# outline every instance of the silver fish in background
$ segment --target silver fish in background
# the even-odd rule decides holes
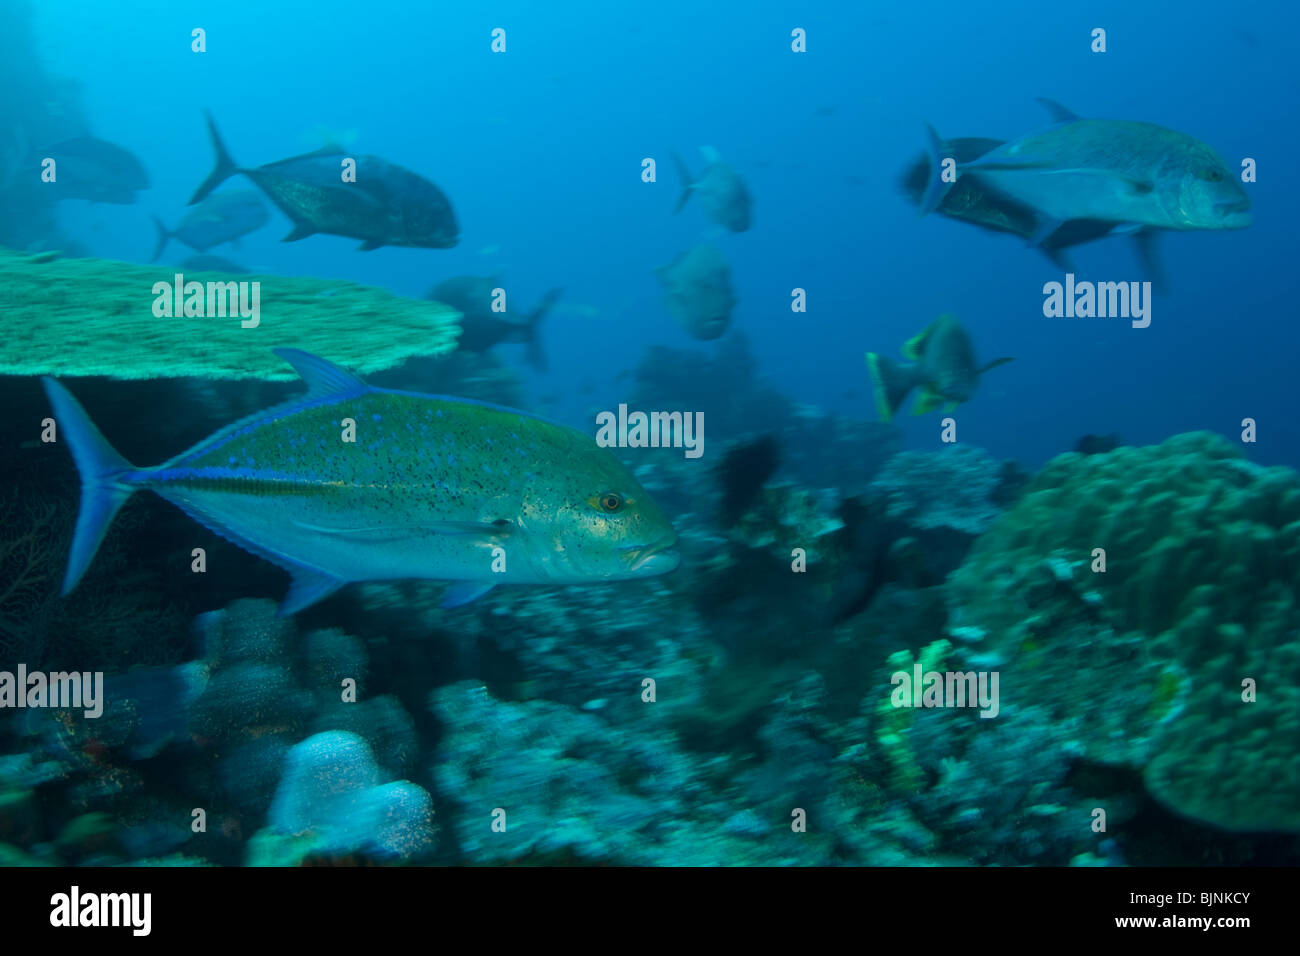
[[[61,433],[67,438],[82,481],[82,500],[63,587],[65,595],[77,586],[119,508],[136,490],[154,491],[220,536],[289,571],[293,582],[280,610],[289,615],[318,601],[350,582],[408,578],[454,580],[443,606],[467,603],[501,583],[576,584],[648,577],[677,567],[676,534],[665,516],[622,464],[587,434],[500,406],[372,387],[340,367],[296,349],[276,349],[276,354],[294,366],[309,386],[306,394],[232,424],[162,465],[139,469],[122,458],[104,439],[75,398],[53,378],[42,379]],[[341,421],[355,421],[355,443],[342,441]]]
[[[432,289],[427,298],[452,306],[463,314],[460,320],[461,333],[456,345],[459,350],[482,353],[501,343],[526,344],[528,360],[540,372],[548,366],[540,342],[541,321],[561,295],[561,289],[550,289],[531,311],[521,316],[508,310],[510,296],[506,297],[507,308],[505,312],[493,312],[494,289],[502,287],[501,276],[457,276],[444,281]]]
[[[723,336],[730,324],[732,311],[737,300],[732,288],[729,265],[720,250],[711,244],[700,244],[681,254],[671,263],[657,268],[655,272],[665,289],[668,308],[685,330],[698,340],[711,340]]]
[[[215,246],[234,241],[260,228],[269,220],[269,213],[256,192],[251,190],[231,190],[210,195],[185,214],[175,229],[168,229],[157,216],[152,217],[158,236],[151,261],[157,261],[169,241],[174,238],[200,252],[206,252]]]
[[[877,353],[866,353],[866,361],[872,378],[878,413],[883,421],[889,422],[913,389],[919,389],[919,396],[913,407],[913,414],[923,414],[943,405],[949,412],[973,396],[984,372],[1014,359],[999,358],[981,367],[976,362],[973,345],[965,329],[951,315],[943,315],[904,345],[902,352],[908,363],[899,362]]]
[[[80,199],[113,204],[133,204],[137,201],[136,193],[150,187],[149,177],[140,161],[129,151],[113,143],[95,137],[85,136],[64,141],[27,156],[34,180],[39,176],[41,163],[47,156],[55,161],[55,182],[41,185],[51,190],[57,199]]]
[[[693,195],[697,196],[711,219],[734,232],[744,232],[750,228],[752,203],[747,186],[734,168],[722,160],[720,155],[714,147],[705,146],[700,149],[708,165],[698,179],[693,176],[683,160],[675,153],[673,157],[683,188],[674,212],[679,212]]]
[[[1251,223],[1249,197],[1231,169],[1210,147],[1190,136],[1147,122],[1082,119],[1058,104],[1042,100],[1059,122],[1050,128],[1010,141],[958,167],[958,175],[975,177],[985,187],[1034,210],[1038,218],[1030,241],[1037,245],[1070,220],[1102,220],[1130,226],[1180,230],[1214,230],[1243,228]],[[922,206],[927,212],[936,208],[948,187],[934,178]]]
[[[942,195],[934,211],[946,217],[970,223],[989,231],[1008,233],[1028,240],[1038,229],[1036,211],[984,186],[978,176],[960,176]],[[1119,225],[1109,221],[1084,219],[1065,222],[1038,243],[1038,249],[1065,272],[1075,271],[1066,249],[1114,235]],[[931,129],[931,138],[940,143],[936,154],[953,159],[958,164],[972,162],[1004,144],[1002,140],[974,137],[941,138]],[[922,153],[905,170],[900,179],[901,189],[914,204],[921,206],[931,181],[938,182],[938,173],[929,157]],[[1144,271],[1159,286],[1165,285],[1156,242],[1157,230],[1141,229],[1132,234]]]
[[[245,175],[293,222],[294,228],[282,241],[296,241],[318,233],[361,239],[361,250],[368,251],[385,245],[428,248],[450,248],[458,244],[459,230],[450,202],[441,189],[423,177],[374,155],[352,155],[335,146],[254,168],[239,167],[228,153],[210,114],[207,120],[217,165],[190,200],[191,205],[201,202],[219,185],[235,175]],[[356,182],[342,181],[342,161],[348,155],[356,160]]]

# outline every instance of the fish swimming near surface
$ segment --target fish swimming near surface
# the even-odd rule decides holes
[[[150,180],[141,162],[129,151],[113,143],[95,137],[85,136],[64,141],[29,155],[28,160],[37,169],[47,156],[55,161],[55,181],[47,185],[58,199],[80,199],[113,204],[134,204],[137,191],[149,188]]]
[[[723,160],[714,148],[706,146],[700,149],[709,166],[698,179],[694,178],[683,160],[674,153],[673,158],[684,187],[673,213],[679,212],[693,195],[697,195],[711,219],[733,232],[744,232],[750,228],[752,203],[748,189],[737,171]]]
[[[356,182],[343,182],[343,160],[349,156],[337,145],[254,168],[240,168],[230,156],[210,115],[206,116],[217,166],[191,197],[191,206],[205,199],[217,186],[236,175],[246,175],[293,222],[294,228],[282,241],[296,241],[318,233],[361,239],[360,250],[367,251],[386,245],[428,248],[452,248],[458,243],[459,230],[450,202],[441,189],[423,177],[374,155],[356,155]]]
[[[1030,242],[1037,245],[1069,220],[1102,220],[1135,228],[1146,227],[1179,230],[1217,230],[1242,228],[1250,224],[1249,197],[1232,171],[1210,147],[1188,135],[1146,122],[1083,119],[1050,100],[1041,100],[1058,122],[1050,128],[1003,144],[966,163],[957,165],[958,177],[975,176],[984,187],[1034,210],[1036,219]],[[935,210],[948,186],[935,176],[922,203],[924,211]],[[932,132],[932,151],[937,159],[943,143]]]
[[[458,276],[444,281],[430,291],[428,298],[448,305],[461,312],[461,334],[457,343],[457,349],[474,352],[484,352],[501,343],[521,343],[526,345],[529,363],[542,372],[547,365],[540,343],[540,329],[542,320],[563,292],[559,289],[549,290],[531,311],[522,316],[510,313],[506,297],[507,311],[495,312],[492,307],[496,299],[492,290],[502,287],[500,277]]]
[[[723,336],[730,323],[732,310],[737,301],[732,288],[729,266],[720,250],[709,244],[700,244],[681,254],[670,264],[658,268],[654,271],[665,288],[669,309],[683,327],[696,339],[708,341]]]
[[[249,270],[235,262],[220,256],[206,254],[188,257],[179,263],[180,268],[188,272],[215,272],[233,274],[247,274]]]
[[[1038,230],[1035,210],[985,187],[977,176],[960,176],[942,195],[933,211],[950,218],[970,223],[991,231],[1007,233],[1028,239]],[[1063,222],[1037,246],[1053,263],[1067,272],[1075,270],[1065,250],[1071,247],[1115,235],[1117,230],[1125,231],[1123,226],[1112,221],[1084,219]],[[1005,144],[1001,140],[978,137],[959,137],[940,141],[937,151],[939,156],[952,159],[959,164],[971,162]],[[901,189],[915,205],[921,206],[931,181],[937,181],[938,170],[933,167],[931,158],[923,154],[906,168],[900,180]],[[1163,272],[1159,260],[1155,229],[1131,231],[1144,271],[1159,285],[1164,285]]]
[[[153,219],[157,232],[157,241],[151,261],[157,261],[169,240],[175,238],[199,252],[205,252],[218,245],[228,242],[233,242],[263,226],[269,220],[269,213],[256,192],[251,190],[231,190],[210,195],[188,211],[174,230],[169,230],[156,215]]]
[[[973,396],[982,374],[1013,359],[999,358],[982,367],[977,364],[972,343],[964,328],[949,314],[937,319],[921,333],[906,343],[902,350],[908,364],[874,353],[866,353],[866,359],[873,383],[877,408],[882,420],[890,421],[913,388],[921,390],[913,408],[913,414],[923,414],[943,405],[948,412]]]
[[[451,398],[371,387],[341,367],[296,349],[276,349],[276,354],[295,367],[309,387],[305,394],[230,425],[163,465],[137,469],[106,442],[75,398],[56,379],[42,378],[61,433],[66,436],[82,480],[81,503],[62,592],[66,595],[79,583],[120,506],[137,490],[153,491],[217,534],[289,571],[293,581],[280,613],[293,614],[351,582],[413,578],[456,581],[443,601],[445,607],[467,603],[501,583],[568,585],[648,577],[673,570],[679,562],[671,523],[621,463],[586,434],[512,409]],[[343,441],[345,419],[353,423],[355,441]]]

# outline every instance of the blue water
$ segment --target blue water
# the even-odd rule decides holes
[[[243,242],[240,261],[267,272],[341,276],[418,296],[446,275],[502,273],[525,303],[558,284],[571,306],[550,316],[544,337],[555,377],[545,390],[592,381],[600,408],[621,398],[608,379],[636,362],[647,343],[692,344],[666,312],[652,268],[716,229],[693,205],[672,217],[678,185],[668,154],[675,149],[702,170],[696,146],[711,144],[744,175],[756,200],[753,230],[717,239],[730,259],[739,300],[734,324],[750,336],[766,374],[797,399],[863,418],[875,417],[862,353],[891,352],[943,311],[967,323],[981,357],[1015,356],[960,414],[961,439],[1036,465],[1089,432],[1117,432],[1137,444],[1198,428],[1237,437],[1244,416],[1259,421],[1258,462],[1300,464],[1300,424],[1292,412],[1296,285],[1291,250],[1300,204],[1285,167],[1296,146],[1289,116],[1296,86],[1296,20],[1284,3],[1258,3],[1242,18],[1208,3],[1095,3],[1070,11],[1035,3],[890,5],[839,3],[655,4],[653,11],[619,13],[597,3],[367,4],[364,17],[352,5],[140,2],[109,6],[53,0],[38,5],[37,24],[49,68],[80,78],[95,133],[144,155],[154,185],[133,208],[63,203],[64,222],[100,256],[145,260],[152,246],[151,210],[171,224],[212,162],[200,110],[211,109],[236,160],[256,165],[317,148],[331,132],[433,179],[451,196],[463,233],[455,250],[392,249],[357,254],[354,241],[329,236],[283,245],[284,217]],[[1049,96],[1088,116],[1149,120],[1200,137],[1236,168],[1243,156],[1257,159],[1260,181],[1248,186],[1256,223],[1240,232],[1167,234],[1161,243],[1171,290],[1156,297],[1149,329],[1110,319],[1045,319],[1041,284],[1063,276],[1022,241],[938,217],[920,219],[894,187],[900,168],[923,148],[925,121],[947,135],[1014,137],[1049,122],[1034,97]],[[1119,237],[1074,250],[1080,272],[1105,280],[1142,279],[1128,241]],[[903,418],[909,445],[931,448],[938,440],[937,417]],[[580,422],[588,404],[570,395],[556,414]],[[208,53],[190,53],[189,30],[207,29]],[[1090,52],[1090,30],[1107,29],[1108,52]],[[791,53],[790,30],[807,30],[808,53]],[[656,184],[639,179],[644,156],[659,161]],[[808,290],[807,314],[788,308],[794,287]],[[490,31],[507,29],[507,53],[492,54]]]

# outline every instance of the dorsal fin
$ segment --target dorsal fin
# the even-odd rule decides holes
[[[274,354],[291,364],[307,384],[311,395],[323,395],[339,393],[353,393],[366,390],[368,386],[359,378],[347,370],[324,359],[299,349],[287,347],[273,349]]]
[[[1061,123],[1073,122],[1082,118],[1077,114],[1056,101],[1042,97],[1037,97],[1038,102],[1046,108],[1056,122]]]

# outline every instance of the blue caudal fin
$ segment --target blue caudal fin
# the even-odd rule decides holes
[[[152,217],[157,233],[157,238],[153,254],[151,258],[150,262],[156,262],[161,255],[168,242],[173,234],[169,231],[165,225],[156,215]]]
[[[222,183],[241,171],[231,157],[222,140],[212,117],[209,113],[205,113],[206,120],[215,156],[215,165],[213,170],[188,201],[190,206],[205,198]]]
[[[695,186],[691,173],[683,160],[674,152],[672,157],[682,184],[682,190],[679,196],[678,201],[674,209],[674,214],[678,213],[688,201]]]
[[[920,214],[924,216],[937,209],[948,191],[951,184],[942,181],[942,162],[946,149],[946,145],[932,125],[926,124],[928,139],[928,153],[930,161],[930,168],[928,181],[920,202]]]
[[[66,437],[82,481],[81,503],[61,594],[66,595],[74,589],[90,564],[107,530],[121,506],[136,489],[131,486],[128,477],[137,470],[111,447],[70,392],[51,377],[42,377],[42,383],[53,408],[57,431]]]

